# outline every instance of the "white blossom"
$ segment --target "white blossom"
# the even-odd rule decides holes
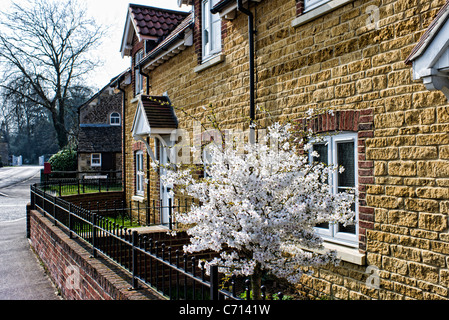
[[[191,242],[183,249],[190,253],[210,250],[221,253],[218,257],[206,263],[207,266],[218,264],[222,272],[248,276],[252,274],[256,265],[276,276],[284,278],[291,282],[297,282],[303,273],[301,267],[311,267],[338,262],[335,252],[317,253],[317,249],[323,249],[323,240],[315,231],[314,227],[322,222],[351,224],[355,213],[351,211],[351,205],[354,200],[353,195],[346,193],[333,194],[329,191],[328,178],[330,172],[337,169],[314,161],[310,162],[307,154],[300,153],[292,135],[291,126],[277,123],[268,129],[265,141],[245,145],[243,154],[233,148],[220,146],[213,144],[209,145],[210,155],[206,178],[195,179],[189,169],[170,170],[162,179],[165,184],[176,185],[179,192],[197,199],[200,205],[192,205],[188,213],[175,213],[175,220],[182,225],[189,226],[187,232],[191,237]],[[311,149],[311,143],[305,143],[306,150]]]

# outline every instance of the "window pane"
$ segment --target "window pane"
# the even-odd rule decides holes
[[[343,166],[345,170],[341,173],[338,174],[338,192],[354,191],[355,183],[355,166],[354,149],[355,147],[354,142],[345,142],[337,144],[337,151],[338,165]],[[339,232],[349,233],[352,234],[356,234],[356,225],[349,225],[345,227],[341,224],[339,224],[338,229]],[[355,211],[355,204],[352,204],[352,210]]]
[[[314,158],[313,161],[318,161],[327,165],[329,164],[328,159],[328,146],[324,144],[317,144],[313,146],[313,150],[317,152],[319,154],[319,158]]]
[[[218,16],[218,21],[214,21],[212,25],[212,34],[211,41],[212,39],[211,47],[211,51],[216,52],[220,51],[221,49],[221,21],[218,13],[213,16],[213,18],[217,18],[215,17]]]
[[[337,143],[337,157],[338,165],[344,167],[344,171],[338,174],[338,187],[355,187],[355,170],[354,147],[354,142],[346,142],[342,143]]]
[[[330,1],[331,0],[305,0],[304,4],[304,8],[305,10],[309,10],[317,7]]]
[[[319,157],[318,158],[314,158],[313,161],[318,162],[324,163],[324,164],[328,165],[328,146],[325,144],[315,144],[313,147],[313,151],[317,152],[319,155]],[[330,229],[329,228],[329,223],[322,223],[315,226],[318,228]]]
[[[339,224],[338,227],[338,232],[350,233],[351,234],[356,234],[356,224],[347,225],[346,227],[341,224]],[[355,203],[352,203],[351,208],[351,210],[355,212],[356,208],[355,207]],[[339,189],[339,192],[343,192],[348,190]]]

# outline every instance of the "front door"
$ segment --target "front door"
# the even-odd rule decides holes
[[[170,152],[163,141],[158,140],[158,160],[160,164],[159,175],[160,173],[160,199],[161,207],[160,211],[161,217],[161,225],[168,225],[170,221],[170,204],[173,205],[173,197],[170,193],[171,189],[171,186],[167,186],[163,184],[163,182],[161,178],[167,174],[167,167],[170,163],[168,152]]]

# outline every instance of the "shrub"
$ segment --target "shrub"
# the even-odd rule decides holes
[[[50,158],[49,161],[52,167],[52,171],[76,171],[77,169],[77,151],[72,148],[64,148]]]

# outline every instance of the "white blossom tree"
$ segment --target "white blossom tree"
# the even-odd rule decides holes
[[[178,167],[174,170],[169,171],[163,179],[165,184],[175,185],[180,192],[198,200],[199,205],[193,205],[188,213],[176,213],[175,220],[186,227],[186,231],[191,237],[191,243],[184,247],[184,251],[191,253],[211,250],[220,253],[219,257],[207,262],[207,266],[214,264],[218,265],[221,273],[251,276],[254,297],[260,297],[261,278],[265,271],[277,277],[286,279],[292,283],[296,283],[303,273],[302,267],[314,267],[331,263],[339,263],[335,251],[320,253],[316,249],[323,249],[323,239],[313,230],[316,225],[325,222],[347,224],[352,222],[355,213],[350,210],[355,196],[347,193],[332,194],[328,183],[329,173],[340,168],[329,167],[317,161],[310,161],[308,155],[311,145],[300,141],[294,141],[291,124],[281,125],[277,123],[268,129],[265,139],[257,143],[243,145],[243,152],[229,145],[215,144],[209,145],[209,155],[206,168],[207,174],[205,178],[198,179],[189,168]],[[306,152],[300,152],[301,145],[305,148]]]

